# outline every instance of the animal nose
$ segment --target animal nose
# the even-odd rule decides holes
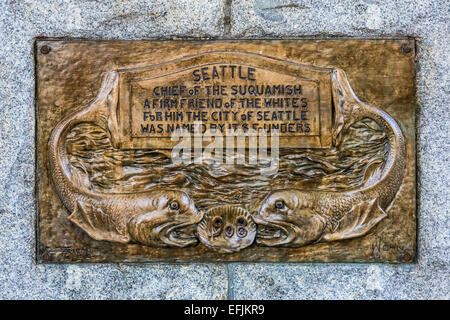
[[[230,225],[227,225],[225,228],[225,236],[229,237],[230,239],[233,236],[234,232],[234,227]]]
[[[238,237],[243,238],[244,238],[247,234],[248,233],[246,228],[244,227],[240,227],[237,229],[237,233]]]
[[[199,224],[197,229],[199,240],[206,246],[211,249],[226,253],[236,252],[251,245],[254,241],[256,236],[257,227],[248,211],[241,207],[228,205],[210,208],[205,214],[204,220]]]

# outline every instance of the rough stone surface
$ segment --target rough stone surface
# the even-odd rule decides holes
[[[223,1],[219,0],[143,1],[111,1],[107,2],[66,0],[24,1],[2,0],[0,4],[0,283],[0,298],[71,298],[75,299],[136,298],[201,298],[205,299],[240,298],[292,299],[307,298],[387,298],[412,299],[450,298],[449,241],[449,164],[448,160],[450,116],[448,112],[449,90],[449,2],[441,0],[402,1],[362,0],[323,1],[313,0],[282,1],[270,0],[243,0]],[[355,264],[232,264],[156,265],[103,264],[89,265],[39,265],[35,264],[34,135],[34,109],[33,40],[38,36],[101,39],[136,39],[185,37],[206,38],[276,38],[345,36],[368,37],[413,36],[419,40],[417,49],[418,141],[419,258],[417,264],[403,265]]]
[[[34,1],[2,1],[0,3],[0,207],[0,299],[35,298],[70,299],[128,299],[132,298],[163,299],[223,299],[227,297],[227,274],[225,265],[200,264],[184,265],[137,265],[117,264],[85,265],[35,265],[35,220],[36,208],[34,200],[34,88],[33,41],[36,36],[93,38],[98,39],[137,39],[175,36],[214,37],[220,35],[223,30],[221,1],[178,1],[174,2],[156,1]]]
[[[234,281],[230,285],[235,299],[253,298],[270,299],[376,299],[450,299],[450,261],[450,220],[449,213],[450,203],[448,174],[450,167],[448,160],[450,146],[449,134],[450,116],[448,112],[449,88],[450,31],[449,24],[450,3],[446,1],[425,0],[419,1],[352,0],[330,1],[304,0],[291,1],[269,0],[234,0],[232,8],[231,36],[237,38],[268,37],[275,38],[284,37],[289,38],[305,36],[310,37],[367,37],[374,38],[400,36],[414,36],[417,40],[417,62],[418,134],[417,138],[418,194],[418,217],[419,233],[418,246],[419,256],[417,264],[405,265],[360,264],[304,265],[280,264],[263,265],[247,264],[233,266]]]

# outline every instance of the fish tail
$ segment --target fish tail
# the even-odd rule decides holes
[[[48,166],[50,174],[56,189],[64,205],[71,211],[75,210],[76,203],[75,194],[82,192],[79,186],[75,185],[71,178],[71,170],[67,159],[64,139],[71,129],[81,123],[94,123],[99,125],[108,131],[111,136],[117,137],[117,126],[115,126],[116,120],[110,117],[110,111],[115,109],[117,105],[118,93],[118,73],[115,71],[110,71],[105,76],[98,94],[94,100],[87,106],[78,111],[70,114],[61,120],[52,131],[48,144]]]
[[[359,120],[359,114],[357,115],[355,111],[357,110],[362,102],[358,99],[350,85],[346,75],[344,71],[340,69],[335,69],[332,74],[332,88],[334,108],[334,114],[332,135],[333,143],[336,146],[342,142],[342,132],[349,128],[351,125]]]
[[[405,139],[399,126],[395,120],[386,112],[376,107],[359,100],[353,91],[343,70],[337,69],[333,73],[333,95],[335,110],[334,128],[332,133],[334,145],[338,145],[342,140],[342,132],[346,130],[353,124],[365,118],[369,118],[373,120],[386,132],[389,146],[387,158],[383,168],[382,172],[378,174],[380,180],[376,183],[370,178],[367,187],[377,186],[379,188],[389,189],[393,192],[383,192],[386,196],[379,201],[384,209],[393,199],[402,181],[405,167],[406,157],[406,150]]]

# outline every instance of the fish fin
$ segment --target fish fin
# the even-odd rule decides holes
[[[363,186],[367,187],[374,184],[380,180],[382,174],[383,168],[383,161],[381,160],[375,160],[369,164],[365,170],[364,174],[363,185]]]
[[[334,228],[335,230],[330,233],[323,236],[324,240],[328,241],[345,239],[357,237],[365,235],[370,230],[379,222],[387,216],[386,212],[379,206],[377,197],[374,200],[366,201],[354,206],[352,210],[344,215],[343,219],[340,222],[338,228]]]
[[[69,216],[69,220],[73,222],[87,233],[92,238],[96,240],[103,240],[124,243],[128,243],[130,240],[128,233],[122,231],[120,227],[113,221],[109,215],[105,214],[101,208],[96,207],[91,204],[87,204],[77,200],[77,204],[71,215]]]
[[[75,208],[73,212],[69,217],[70,220],[78,225],[83,228],[83,227],[87,227],[91,229],[93,228],[93,225],[91,220],[85,209],[84,203],[77,201],[76,204]]]
[[[328,222],[330,222],[332,232],[336,232],[338,229],[343,219],[343,217],[339,218],[341,219],[332,219]]]

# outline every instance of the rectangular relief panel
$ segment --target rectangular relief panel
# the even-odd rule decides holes
[[[415,148],[415,90],[414,41],[409,39],[394,40],[263,40],[241,41],[86,41],[40,40],[36,42],[37,130],[38,261],[43,262],[270,261],[291,262],[414,262],[416,257]]]

